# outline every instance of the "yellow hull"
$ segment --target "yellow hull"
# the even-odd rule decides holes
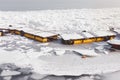
[[[1,30],[0,32],[0,36],[3,36],[3,32]]]
[[[44,42],[42,43],[48,42],[47,38],[42,38],[38,36],[36,36],[35,39],[36,40],[40,42]]]
[[[71,40],[62,40],[63,45],[64,44],[69,44],[67,45],[71,44],[85,44],[94,42],[98,42],[110,40],[115,38],[115,36],[108,36],[106,37],[99,37],[93,38],[83,39]],[[72,43],[72,42],[73,42],[74,43]]]
[[[24,37],[31,38],[29,39],[34,39],[36,37],[33,35],[28,33],[24,33]]]
[[[21,35],[21,31],[17,30],[15,30],[14,33],[18,35]]]
[[[94,42],[98,42],[110,40],[115,38],[115,35],[110,35],[112,36],[104,36],[89,38],[77,39],[73,40],[75,39],[71,40],[63,40],[62,38],[62,43],[65,44],[71,45],[72,44],[85,44]],[[44,42],[43,43],[55,40],[57,40],[59,35],[57,35],[46,37],[37,36],[34,34],[26,33],[22,31],[16,30],[10,30],[10,33],[14,34],[12,33],[19,35],[32,39],[40,42]],[[0,33],[1,36],[3,34],[1,33]]]
[[[85,39],[84,38],[83,43],[91,43],[96,41],[96,39],[94,38],[90,38],[92,39]]]
[[[76,40],[75,39],[74,44],[82,44],[83,40]]]

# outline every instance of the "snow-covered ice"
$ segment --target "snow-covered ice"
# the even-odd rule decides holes
[[[84,37],[79,34],[75,33],[71,34],[61,34],[61,36],[64,40],[77,39],[83,39]]]
[[[5,70],[3,71],[2,72],[0,76],[7,76],[16,75],[20,75],[20,72],[14,71]]]
[[[82,33],[85,37],[86,38],[90,38],[95,37],[95,36],[88,32],[82,32]]]
[[[46,37],[54,36],[55,35],[59,35],[52,32],[43,31],[39,30],[31,30],[33,29],[29,30],[31,29],[27,30],[29,29],[25,30],[23,29],[25,28],[21,28],[21,30],[23,30],[25,32],[37,35],[37,36]]]
[[[82,55],[93,56],[101,56],[93,50],[75,50],[73,51],[77,52]]]
[[[45,43],[41,43],[33,41],[17,35],[8,35],[6,36],[0,37],[0,64],[7,63],[13,63],[18,66],[23,67],[32,67],[34,72],[41,74],[45,74],[64,75],[71,75],[92,74],[98,74],[112,72],[120,70],[120,60],[119,55],[120,57],[120,51],[116,52],[111,52],[107,55],[104,55],[98,54],[90,49],[92,44],[78,45],[63,45],[55,42]],[[110,9],[86,9],[56,10],[36,11],[16,12],[0,12],[0,28],[6,28],[22,30],[33,32],[36,31],[46,32],[47,31],[54,34],[61,34],[66,40],[75,38],[73,39],[84,38],[79,35],[80,36],[75,35],[85,30],[89,32],[95,32],[102,36],[106,35],[110,35],[108,34],[100,31],[107,30],[111,27],[117,28],[119,31],[120,25],[120,9],[118,8],[112,8]],[[74,51],[76,51],[83,54],[96,55],[100,55],[102,56],[95,57],[91,57],[84,59],[82,59],[80,55],[74,53]],[[92,35],[85,33],[86,36],[91,37]],[[66,36],[65,34],[72,34],[70,35]],[[12,25],[12,28],[7,26]],[[114,35],[114,33],[109,33],[112,35]],[[102,46],[104,44],[98,43]],[[55,54],[59,55],[61,56],[56,56]],[[42,35],[44,35],[44,36],[48,33]],[[89,50],[84,50],[87,49]]]
[[[17,12],[2,12],[1,10],[0,15],[1,15],[0,22],[1,27],[3,27],[7,28],[9,26],[7,25],[12,25],[16,29],[21,27],[26,28],[30,27],[29,28],[31,29],[47,31],[55,30],[56,31],[62,30],[73,31],[78,30],[82,31],[85,30],[89,31],[102,30],[108,30],[110,26],[111,27],[115,27],[119,28],[120,18],[119,20],[120,9],[118,8],[113,8],[109,9],[80,9],[62,10],[57,10],[35,11]]]
[[[98,30],[94,32],[95,35],[99,37],[100,36],[106,36],[117,35],[115,33],[108,31],[102,30],[104,31]]]
[[[107,41],[112,44],[120,45],[120,40],[118,39],[115,39]]]
[[[104,74],[103,77],[104,77],[103,80],[120,80],[120,72],[118,71],[110,73],[107,74]]]
[[[42,59],[42,56],[40,60],[42,60],[46,62],[48,62],[44,64],[44,67],[41,67],[41,64],[37,64],[33,66],[35,69],[35,71],[39,73],[39,72],[45,74],[45,73],[49,73],[55,75],[80,75],[84,73],[87,74],[99,74],[113,72],[118,70],[120,69],[119,65],[120,67],[119,60],[119,54],[117,53],[112,53],[115,55],[106,55],[98,57],[94,57],[85,59],[81,59],[80,57],[65,55],[67,56],[60,56],[52,57],[54,56],[48,57],[43,57]]]
[[[55,50],[56,55],[60,56],[65,54],[65,50]]]

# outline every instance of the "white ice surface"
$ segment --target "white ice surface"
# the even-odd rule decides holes
[[[13,63],[20,66],[28,66],[29,62],[29,58],[26,57],[25,54],[22,53],[18,51],[17,50],[13,52],[7,51],[0,49],[1,53],[0,51],[0,64],[7,63]]]
[[[25,32],[33,34],[39,36],[44,37],[48,37],[52,36],[57,35],[57,34],[50,32],[38,30],[29,30],[31,29],[24,30],[24,27],[22,30]]]
[[[116,32],[120,34],[120,29],[115,29]]]
[[[120,70],[120,52],[112,53],[111,54],[92,58],[81,59],[80,56],[60,55],[62,56],[51,56],[49,55],[52,49],[47,48],[45,47],[39,51],[38,52],[31,48],[27,51],[26,49],[26,54],[22,48],[27,48],[27,47],[23,45],[28,45],[32,44],[32,41],[23,38],[19,39],[20,36],[15,38],[13,36],[8,38],[4,37],[0,37],[0,47],[1,45],[0,52],[0,64],[5,63],[13,63],[19,66],[26,67],[26,66],[30,66],[35,70],[33,71],[41,74],[45,74],[64,75],[72,75],[91,74],[95,74],[111,72],[115,71]],[[72,34],[67,37],[65,36],[66,39],[70,39],[74,38],[75,39],[82,38],[84,37],[74,35],[75,32],[82,31],[84,30],[94,32],[100,30],[100,31],[104,30],[108,30],[111,26],[113,27],[120,28],[120,9],[118,8],[114,8],[112,9],[88,9],[60,10],[56,10],[36,11],[16,12],[0,12],[0,24],[1,28],[5,28],[20,29],[36,31],[36,30],[43,31],[48,31],[56,33],[66,33],[68,32]],[[99,32],[98,34],[102,36],[106,35],[107,34],[108,36],[108,33]],[[12,49],[13,46],[15,49],[14,51],[7,51],[4,49]],[[41,59],[41,56],[45,55],[44,59]],[[8,27],[8,25],[12,25],[14,27]],[[34,46],[36,49],[36,45],[31,45]],[[12,42],[16,40],[16,43]],[[80,49],[79,52],[83,52]],[[16,47],[15,44],[19,45]],[[43,47],[44,45],[39,44]],[[9,45],[7,44],[12,43]],[[93,53],[92,51],[90,54]],[[38,43],[35,44],[38,45]],[[6,45],[3,44],[5,43]],[[55,46],[58,47],[60,46]]]
[[[88,38],[89,38],[96,37],[88,32],[82,32],[82,34],[83,34]]]
[[[36,35],[44,37],[50,37],[58,34],[54,34],[49,32],[39,32],[37,33],[36,34]]]
[[[63,34],[59,35],[65,40],[76,39],[83,39],[84,37],[79,34],[75,33],[72,34]]]
[[[120,60],[119,56],[120,56],[118,53],[111,53],[111,55],[107,55],[96,57],[94,57],[83,59],[82,60],[80,56],[68,55],[63,55],[64,54],[64,50],[67,50],[65,49],[56,49],[49,47],[41,47],[41,51],[39,52],[33,50],[35,49],[31,49],[29,50],[25,53],[18,50],[12,51],[7,51],[3,49],[5,48],[0,48],[0,64],[7,63],[13,63],[17,65],[17,66],[24,67],[32,67],[34,72],[36,72],[40,74],[46,74],[63,75],[74,75],[89,74],[93,74],[104,73],[116,71],[120,69],[120,63],[119,65]],[[54,51],[53,50],[62,52],[62,55],[60,54],[62,56],[50,56],[52,55],[48,52]],[[29,40],[22,39],[24,40],[22,41],[17,42],[17,44],[30,44]],[[87,53],[92,55],[93,51],[86,50],[77,50],[81,53],[82,52]],[[17,40],[14,41],[18,41],[19,39],[18,37],[14,38],[13,36],[11,37]],[[3,36],[3,40],[5,40],[7,39],[7,35],[5,39]],[[7,41],[9,41],[8,39]],[[13,47],[12,45],[11,47]],[[72,50],[74,50],[73,48]]]
[[[65,50],[55,50],[56,55],[60,56],[65,54]]]
[[[120,72],[119,71],[115,71],[117,72],[114,72],[102,75],[104,76],[104,79],[102,80],[120,80]]]
[[[36,72],[46,74],[46,73],[48,74],[63,75],[80,75],[84,73],[87,74],[100,74],[105,73],[112,72],[116,71],[120,69],[120,65],[119,63],[120,59],[119,57],[120,55],[117,53],[112,53],[115,55],[106,55],[98,57],[94,57],[90,58],[82,59],[80,57],[70,56],[69,55],[65,56],[49,57],[44,57],[41,59],[39,59],[46,62],[43,64],[38,64],[39,62],[39,60],[36,60],[38,61],[33,63],[33,67],[35,71]]]
[[[79,53],[80,54],[90,56],[99,56],[101,55],[97,53],[93,50],[74,50],[74,51]]]
[[[112,44],[120,45],[120,40],[116,39],[111,40],[107,41]]]
[[[17,71],[14,71],[4,70],[2,71],[0,76],[9,76],[16,75],[20,75],[21,73]]]
[[[119,19],[120,9],[118,8],[114,8],[110,9],[80,9],[62,10],[53,10],[39,11],[35,11],[17,12],[0,12],[0,26],[2,27],[9,28],[8,25],[13,25],[14,28],[26,27],[30,27],[31,29],[42,30],[48,31],[53,30],[57,30],[55,31],[62,30],[81,30],[81,31],[85,30],[89,31],[104,30],[108,30],[110,26],[111,27],[118,27],[119,29],[120,23],[120,17]]]
[[[108,31],[107,31],[103,30],[105,31],[101,30],[103,31],[98,30],[94,32],[93,32],[96,36],[97,37],[101,36],[101,37],[106,36],[117,35],[115,33]]]

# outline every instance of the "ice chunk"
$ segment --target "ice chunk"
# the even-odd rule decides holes
[[[99,56],[99,54],[98,54],[93,50],[75,50],[73,51],[77,52],[82,55],[93,56]]]
[[[4,70],[1,72],[1,76],[11,76],[16,75],[20,75],[21,73],[17,71],[12,71],[8,70]]]
[[[56,55],[60,56],[65,54],[65,50],[55,50]]]

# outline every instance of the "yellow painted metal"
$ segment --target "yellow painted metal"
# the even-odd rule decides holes
[[[20,35],[22,33],[20,31],[16,30],[15,29],[15,34]]]
[[[83,39],[73,40],[73,44],[83,44],[88,43],[97,42],[104,41],[106,37],[95,37],[97,38],[93,38]],[[114,39],[116,37],[114,36],[110,36],[110,39]],[[69,42],[67,41],[68,42],[64,41],[65,44],[69,44]]]
[[[10,33],[13,34],[15,33],[15,30],[10,30]]]
[[[97,37],[96,40],[96,42],[104,41],[104,37]]]
[[[51,38],[56,39],[58,39],[58,35],[54,35],[56,36],[52,36]]]
[[[3,32],[0,32],[0,36],[3,36]]]
[[[105,41],[109,39],[110,39],[110,40],[115,38],[115,35],[111,35],[113,36],[108,36],[102,37],[104,36],[93,38],[83,39],[73,40],[63,41],[63,43],[68,44],[81,44],[84,43],[82,44],[86,43],[97,42],[104,41],[105,39]],[[42,42],[46,42],[58,39],[58,35],[56,35],[48,37],[44,37],[36,36],[33,34],[25,33],[24,36],[28,38],[36,40]],[[15,33],[16,34],[21,35],[21,31],[17,30],[10,30],[10,33]],[[0,32],[0,37],[2,34],[2,32]]]
[[[115,38],[115,36],[111,36],[110,39],[111,40]]]
[[[24,36],[31,39],[34,39],[35,36],[31,34],[27,33],[25,33]]]
[[[38,36],[36,36],[35,39],[36,40],[40,42],[48,42],[47,38],[42,38]]]
[[[58,35],[53,35],[55,36],[44,37],[48,39],[48,41],[49,41],[57,40],[58,39]]]
[[[82,41],[82,39],[78,40],[74,40],[74,44],[82,44],[83,39]]]
[[[47,42],[48,41],[47,38],[44,38],[42,42]]]
[[[97,40],[95,38],[91,38],[89,39],[85,39],[84,38],[83,43],[88,43],[95,42]]]
[[[36,35],[35,40],[42,42],[43,39],[41,37],[37,36]]]

